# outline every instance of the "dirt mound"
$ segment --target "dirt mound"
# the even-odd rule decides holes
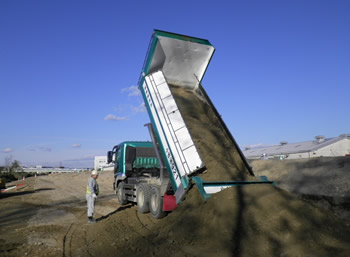
[[[346,222],[350,223],[350,157],[320,157],[320,158],[285,160],[251,160],[250,163],[255,173],[260,176],[266,176],[270,179],[275,181],[277,186],[284,189],[305,200],[315,205],[331,211]]]
[[[108,238],[116,238],[122,256],[130,255],[169,256],[296,256],[349,256],[350,248],[350,229],[339,219],[331,213],[313,206],[289,193],[271,185],[251,185],[240,187],[233,187],[214,195],[206,201],[203,200],[195,186],[188,192],[185,199],[176,210],[161,220],[149,220],[149,215],[139,215],[133,206],[122,211],[129,214],[124,216],[120,212],[110,217],[99,227],[99,231],[108,234]],[[211,108],[202,97],[176,87],[171,86],[171,90],[207,169],[205,173],[200,175],[204,180],[211,181],[255,179],[250,176],[234,144]],[[119,224],[123,224],[122,233],[117,235],[116,231],[120,230]],[[99,248],[106,255],[110,254],[109,250]],[[139,219],[140,225],[133,222],[135,216]]]
[[[155,225],[152,230],[156,231],[157,242],[166,242],[170,240],[176,246],[187,254],[191,255],[212,256],[340,256],[348,256],[350,251],[350,230],[343,222],[329,212],[318,209],[284,191],[270,185],[250,185],[241,187],[234,187],[212,196],[207,202],[203,201],[196,189],[192,189],[177,210]],[[207,167],[207,172],[200,176],[208,181],[253,179],[248,173],[236,147],[211,108],[202,97],[176,87],[171,86],[171,90],[198,149]]]
[[[321,195],[331,197],[337,197],[350,198],[350,157],[320,157],[320,158],[285,160],[253,160],[249,162],[256,174],[261,176],[263,175],[276,182],[278,186],[288,191],[296,194]]]
[[[204,202],[195,186],[189,191],[184,202],[173,212],[161,220],[154,220],[148,215],[137,213],[136,207],[130,205],[99,223],[94,229],[94,233],[107,240],[108,244],[97,244],[89,251],[96,257],[98,253],[104,256],[112,256],[114,251],[122,256],[240,256],[316,256],[320,257],[337,256],[349,256],[350,248],[350,229],[331,213],[317,208],[295,197],[287,192],[270,185],[252,185],[241,187],[232,187],[214,195]],[[140,221],[135,223],[135,216]]]
[[[349,256],[350,248],[350,230],[332,214],[320,210],[294,197],[288,193],[268,185],[252,185],[241,187],[234,187],[223,191],[211,197],[207,202],[203,202],[197,190],[193,189],[177,211],[171,214],[158,225],[161,235],[169,240],[176,240],[179,246],[185,246],[200,250],[201,256]]]

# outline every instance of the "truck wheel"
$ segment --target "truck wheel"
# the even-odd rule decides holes
[[[150,204],[149,202],[150,211],[152,215],[153,218],[159,219],[165,216],[165,212],[162,210],[163,206],[163,199],[161,195],[160,194],[160,189],[156,187],[152,187],[151,189]]]
[[[137,186],[136,195],[136,199],[138,210],[141,213],[148,213],[149,211],[150,190],[150,186],[146,184],[140,184]]]
[[[117,195],[118,201],[120,205],[123,205],[127,204],[127,200],[125,200],[124,193],[124,182],[120,182],[118,185],[118,190]]]

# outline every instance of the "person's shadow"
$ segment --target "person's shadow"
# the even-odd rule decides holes
[[[112,215],[116,213],[132,207],[134,205],[132,204],[127,204],[129,205],[121,206],[116,210],[108,214],[103,216],[96,219],[96,222],[98,222],[107,218]]]

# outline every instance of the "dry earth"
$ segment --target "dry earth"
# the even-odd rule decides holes
[[[87,234],[90,230],[87,224],[86,210],[84,194],[89,174],[79,173],[62,174],[64,173],[29,178],[24,181],[18,181],[17,184],[25,182],[25,185],[9,191],[2,193],[0,201],[1,210],[0,211],[0,256],[69,256],[71,241],[73,234],[78,232]],[[101,218],[117,210],[118,206],[112,191],[110,181],[112,174],[101,174],[100,182],[102,185],[102,195],[97,208],[97,214]],[[81,242],[86,244],[89,242]]]
[[[334,212],[338,216],[350,224],[350,157],[327,157],[307,159],[291,160],[251,160],[250,164],[257,176],[266,176],[271,180],[275,181],[277,186],[290,192],[302,199],[306,200],[311,203]]]
[[[97,203],[97,212],[98,224],[87,224],[84,191],[89,174],[58,174],[27,179],[25,188],[4,193],[0,201],[1,206],[0,217],[0,256],[172,256],[350,256],[350,229],[347,223],[336,217],[332,212],[315,207],[283,190],[269,185],[256,185],[232,188],[221,192],[203,202],[195,186],[190,190],[185,200],[177,209],[162,220],[155,220],[148,214],[138,214],[136,206],[130,204],[122,207],[118,205],[112,189],[113,174],[105,171],[100,177],[101,194]]]
[[[262,176],[266,176],[270,179],[276,181],[278,186],[288,191],[296,194],[317,195],[321,195],[331,197],[335,197],[350,198],[350,157],[346,156],[347,157],[325,157],[308,159],[286,160],[252,160],[250,163],[256,175]]]
[[[101,194],[97,201],[97,208],[96,212],[98,220],[97,224],[88,224],[86,214],[85,189],[89,174],[58,174],[28,179],[24,188],[19,187],[18,190],[6,192],[0,200],[0,256],[60,256],[64,257],[73,256],[221,256],[250,257],[262,256],[271,257],[326,257],[333,256],[346,257],[350,256],[350,228],[347,222],[336,216],[332,211],[315,206],[285,190],[271,185],[253,185],[230,188],[214,195],[204,202],[195,186],[187,194],[185,199],[177,209],[161,220],[152,219],[149,214],[139,214],[135,205],[119,206],[112,190],[113,174],[109,172],[103,172],[99,179]],[[208,181],[255,179],[249,175],[240,158],[237,149],[219,122],[214,112],[201,96],[196,97],[193,93],[172,88],[174,94],[195,143],[208,170],[200,176]],[[317,180],[318,186],[322,189],[321,180]],[[267,166],[266,170],[274,168]]]

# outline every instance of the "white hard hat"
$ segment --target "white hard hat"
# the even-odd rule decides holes
[[[91,173],[91,175],[98,175],[98,172],[95,170],[94,169]]]

